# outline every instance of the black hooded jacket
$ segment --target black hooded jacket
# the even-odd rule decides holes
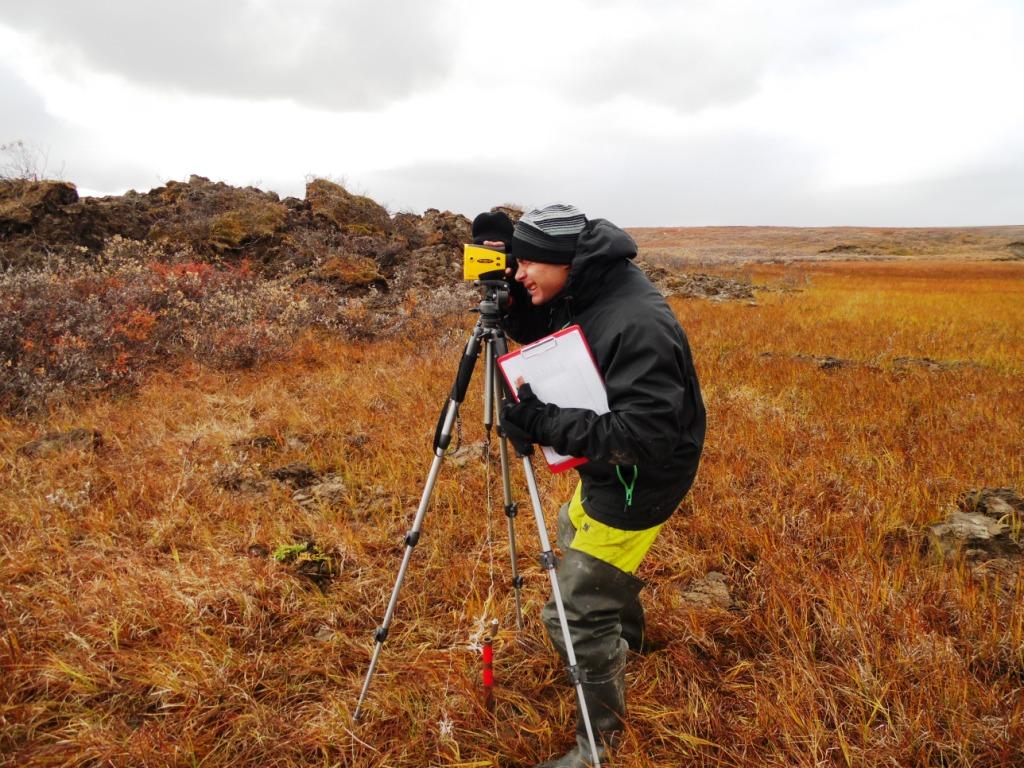
[[[602,416],[585,409],[560,408],[547,403],[532,436],[563,454],[586,457],[589,461],[577,468],[582,480],[584,509],[599,522],[624,530],[642,530],[664,522],[675,510],[694,481],[704,442],[706,414],[687,338],[666,300],[632,261],[638,249],[629,235],[606,220],[594,219],[581,232],[567,283],[559,295],[543,305],[534,306],[519,282],[513,288],[513,306],[502,322],[506,332],[515,340],[526,344],[569,325],[580,324],[604,378],[610,411]],[[635,470],[632,504],[627,504],[626,487],[634,477]]]

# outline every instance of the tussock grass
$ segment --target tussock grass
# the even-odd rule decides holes
[[[151,375],[131,397],[106,396],[55,407],[42,418],[0,418],[0,765],[529,766],[567,746],[574,703],[537,617],[548,590],[520,472],[514,467],[527,627],[515,630],[498,468],[474,459],[442,472],[361,723],[350,718],[430,459],[430,439],[473,317],[425,321],[410,337],[358,344],[310,334],[296,343],[287,360],[237,372],[188,363]],[[922,547],[922,528],[964,489],[986,485],[1023,486],[1024,269],[1012,264],[895,264],[755,268],[758,282],[796,276],[801,292],[761,294],[758,306],[674,301],[694,348],[709,410],[709,439],[698,482],[641,569],[652,634],[667,647],[629,662],[631,722],[617,766],[1012,766],[1024,763],[1024,597],[1019,586],[975,582],[968,570],[934,561]],[[249,493],[217,483],[229,469],[257,476],[294,460],[343,476],[346,496],[337,504],[300,506],[282,482]],[[478,656],[467,647],[485,618],[503,622],[496,646],[497,704],[492,715],[478,703]],[[101,430],[103,447],[30,459],[16,449],[42,433],[81,425]],[[325,590],[270,555],[280,546],[312,541],[331,561],[333,577]],[[687,606],[680,592],[711,569],[725,574],[736,605],[730,610]],[[549,518],[572,489],[573,478],[538,472]],[[463,409],[463,443],[481,441],[479,376]],[[940,370],[893,365],[900,356],[964,363]],[[806,357],[830,354],[859,364],[823,371]]]

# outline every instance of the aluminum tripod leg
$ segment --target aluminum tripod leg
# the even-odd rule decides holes
[[[480,351],[481,339],[485,332],[482,318],[474,328],[463,354],[451,391],[448,404],[437,426],[434,441],[434,457],[431,467],[412,526],[405,538],[405,550],[400,568],[382,624],[375,631],[375,646],[368,671],[352,719],[358,721],[384,642],[387,637],[401,587],[407,572],[412,552],[419,540],[423,520],[447,449],[450,444],[452,430],[467,389]]]
[[[518,570],[517,550],[514,521],[518,513],[518,506],[512,499],[508,450],[508,443],[503,431],[499,429],[499,446],[504,508],[507,520],[512,578],[514,594],[516,625],[519,630],[523,628],[521,592],[524,581]],[[502,401],[502,386],[496,363],[500,346],[495,340],[485,339],[485,376],[484,425],[488,436],[491,431],[495,410]]]
[[[542,567],[548,572],[553,600],[555,604],[566,650],[569,677],[576,690],[578,701],[580,716],[584,723],[592,758],[593,768],[600,768],[600,759],[582,685],[582,681],[571,638],[564,606],[557,580],[557,561],[550,544],[542,511],[531,459],[523,456],[523,466],[539,532],[542,551],[540,558]]]
[[[583,721],[594,768],[600,768],[600,760],[589,712],[583,690],[581,677],[569,629],[563,601],[557,579],[557,560],[552,549],[546,526],[531,458],[527,456],[522,456],[522,464],[537,527],[541,548],[540,563],[548,574],[551,586],[552,598],[555,604],[566,651],[566,658],[569,678],[576,691],[580,717]],[[503,335],[499,332],[491,343],[493,360],[507,352],[507,343]],[[498,394],[499,402],[502,394]]]
[[[382,624],[375,632],[375,647],[353,717],[354,721],[358,721],[363,704],[382,649],[390,628],[390,624],[396,607],[400,590],[408,568],[412,552],[419,540],[422,524],[443,460],[446,448],[438,446],[435,450],[435,454],[412,527],[405,537],[406,546],[400,568]],[[442,434],[449,436],[458,411],[459,403],[451,400],[443,423]]]

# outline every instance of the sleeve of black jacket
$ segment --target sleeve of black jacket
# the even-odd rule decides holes
[[[675,338],[664,328],[654,329],[633,323],[617,333],[603,371],[610,409],[609,413],[600,415],[585,409],[563,408],[548,403],[534,431],[538,443],[551,446],[560,453],[621,465],[665,461],[679,442],[686,416],[687,388],[692,380],[691,367],[681,339]]]

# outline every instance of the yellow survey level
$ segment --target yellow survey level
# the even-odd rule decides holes
[[[464,280],[473,280],[480,279],[483,274],[497,271],[503,272],[506,266],[506,255],[502,249],[486,246],[467,244],[464,247]],[[493,275],[497,278],[502,275]]]

